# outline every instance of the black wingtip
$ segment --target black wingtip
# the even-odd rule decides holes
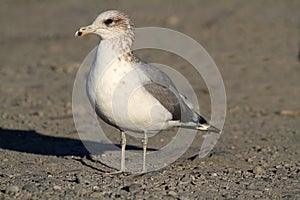
[[[221,134],[221,130],[210,124],[200,115],[198,113],[198,126],[195,128],[198,130],[204,131],[208,131],[208,133],[216,133]]]
[[[198,121],[199,123],[204,125],[205,124],[209,124],[207,122],[202,116],[198,115]]]

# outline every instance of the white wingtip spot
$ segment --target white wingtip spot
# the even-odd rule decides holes
[[[211,127],[209,124],[202,124],[200,125],[196,128],[197,130],[206,131]]]

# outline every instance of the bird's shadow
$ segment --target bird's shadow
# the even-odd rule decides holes
[[[82,141],[77,139],[49,136],[41,134],[33,130],[25,130],[3,129],[0,128],[0,148],[3,149],[15,151],[20,152],[36,154],[42,155],[63,156],[78,156],[82,157],[86,156],[89,157],[90,153],[85,147]],[[101,149],[108,151],[114,151],[119,148],[112,148],[112,144],[107,144],[90,141],[84,141],[85,144],[96,146],[101,144]],[[141,147],[131,145],[127,145],[126,148],[128,150],[141,150]],[[105,152],[97,152],[98,155]],[[117,146],[121,145],[115,144]]]

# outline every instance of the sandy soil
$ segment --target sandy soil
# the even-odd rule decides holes
[[[299,103],[300,95],[299,79],[300,71],[298,57],[299,39],[300,1],[252,1],[248,3],[240,1],[184,1],[176,3],[172,1],[78,1],[29,1],[3,0],[0,4],[0,25],[1,29],[0,46],[0,153],[0,199],[149,199],[285,199],[300,199],[299,179],[300,167]],[[74,32],[78,27],[89,24],[100,12],[111,8],[124,10],[133,18],[137,27],[154,26],[171,28],[189,35],[205,47],[218,66],[223,77],[227,95],[228,109],[224,133],[209,156],[203,159],[190,157],[198,153],[201,135],[197,138],[188,152],[174,163],[161,170],[141,175],[105,175],[103,171],[110,170],[92,159],[80,141],[72,117],[72,89],[75,76],[81,62],[98,41],[96,37],[89,36],[83,39],[74,39]],[[185,62],[180,60],[173,62],[175,55],[147,51],[142,54],[144,60],[164,63],[179,69],[193,84],[193,73],[184,69]],[[194,86],[198,94],[203,115],[210,117],[210,103],[205,84]],[[155,148],[162,144],[149,140],[149,148]],[[112,133],[112,138],[118,140],[118,131],[108,128]],[[161,138],[169,141],[170,134],[161,134]]]

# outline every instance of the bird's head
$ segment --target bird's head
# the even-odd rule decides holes
[[[98,16],[91,25],[90,25],[83,27],[76,31],[75,36],[84,36],[84,35],[92,33],[100,36],[103,40],[112,38],[117,37],[121,35],[133,35],[133,24],[129,18],[128,15],[118,10],[111,10],[100,13]]]

